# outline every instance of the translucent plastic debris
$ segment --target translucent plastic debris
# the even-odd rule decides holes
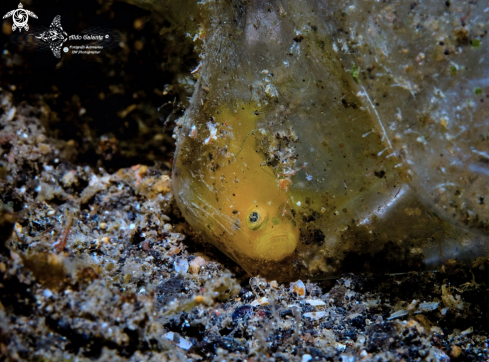
[[[450,259],[467,260],[489,255],[489,210],[486,206],[489,174],[489,72],[485,30],[489,25],[489,13],[473,3],[425,1],[414,6],[400,0],[387,3],[374,1],[294,1],[270,3],[254,0],[241,7],[232,7],[223,2],[205,2],[200,5],[199,39],[203,39],[200,67],[195,73],[198,81],[191,103],[176,131],[177,145],[173,174],[175,196],[183,215],[196,230],[250,273],[278,280],[316,279],[336,276],[346,271],[400,272],[433,268]],[[464,16],[470,5],[470,16]]]

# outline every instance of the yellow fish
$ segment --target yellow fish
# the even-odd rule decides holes
[[[189,137],[189,146],[198,158],[199,169],[191,168],[190,181],[176,187],[189,187],[192,195],[191,207],[186,208],[194,215],[190,217],[201,218],[205,223],[204,230],[213,237],[219,237],[226,247],[225,252],[237,258],[244,256],[258,260],[271,261],[279,261],[293,252],[298,242],[299,230],[296,223],[290,215],[283,212],[287,200],[286,195],[277,189],[277,180],[272,168],[266,164],[261,152],[264,146],[261,142],[263,135],[256,125],[257,116],[253,114],[254,109],[244,104],[231,111],[226,109],[216,110],[208,122],[191,126]],[[184,164],[179,169],[177,177],[182,178],[181,172],[184,172]]]

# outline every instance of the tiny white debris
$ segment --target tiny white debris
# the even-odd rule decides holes
[[[188,272],[189,266],[187,259],[183,258],[179,258],[174,261],[174,267],[176,272],[182,274],[184,274]]]
[[[16,113],[16,108],[14,107],[12,108],[8,111],[6,115],[7,115],[7,121],[12,121],[12,120],[14,117]]]
[[[435,87],[434,89],[434,93],[438,96],[442,98],[445,98],[445,94],[441,91],[441,89]]]
[[[318,299],[308,299],[304,301],[307,303],[313,306],[323,306],[327,304],[323,301]]]
[[[278,96],[278,92],[276,88],[271,84],[267,84],[267,86],[265,88],[265,92],[268,97],[273,98],[279,97]]]
[[[193,70],[189,73],[192,74],[193,74],[197,72],[201,66],[201,63],[199,62],[198,66]],[[195,37],[194,38],[195,40]]]
[[[313,176],[306,173],[306,179],[309,181],[311,181],[313,177],[311,177]]]
[[[195,125],[192,125],[192,126],[188,135],[190,138],[195,139],[197,136],[197,129]]]
[[[54,294],[48,289],[45,289],[43,292],[44,297],[49,298]]]
[[[98,186],[103,185],[105,186],[109,184],[110,182],[110,178],[111,176],[109,175],[101,177],[97,177],[96,175],[92,174],[91,178],[89,182],[89,186]]]
[[[340,343],[336,343],[335,346],[336,349],[340,351],[344,351],[346,349],[346,345]]]
[[[297,206],[301,206],[301,202],[299,200],[296,204]]]
[[[472,326],[468,328],[460,333],[461,335],[465,335],[472,334],[473,332],[473,328]]]
[[[372,130],[368,132],[367,132],[362,135],[363,138],[367,136],[373,132],[373,130]]]
[[[130,230],[136,229],[134,228],[136,227],[135,224],[130,224],[129,227]]]
[[[319,312],[314,312],[304,313],[303,317],[309,318],[313,320],[319,320],[325,317],[326,316],[326,312],[322,311],[317,311]]]
[[[217,128],[215,124],[211,122],[207,122],[207,125],[209,129],[210,133],[209,137],[204,140],[204,143],[205,145],[210,144],[211,141],[216,138],[217,130]]]
[[[308,354],[304,354],[302,357],[301,362],[308,362],[312,360],[312,356]]]

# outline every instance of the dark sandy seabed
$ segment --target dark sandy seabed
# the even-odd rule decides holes
[[[170,179],[171,160],[174,147],[171,137],[175,119],[180,116],[188,103],[194,81],[189,73],[198,63],[190,42],[152,13],[123,2],[85,1],[27,1],[22,3],[40,17],[30,22],[31,26],[48,26],[53,17],[61,13],[64,30],[72,34],[91,26],[103,26],[121,34],[121,43],[97,56],[63,55],[60,61],[49,52],[26,48],[24,39],[11,35],[11,22],[4,20],[1,34],[0,85],[0,361],[200,361],[308,361],[317,360],[340,361],[488,361],[489,299],[489,262],[483,258],[463,267],[450,259],[439,271],[391,276],[344,275],[336,281],[279,283],[250,276],[217,250],[202,243],[183,220],[173,201]],[[16,7],[16,2],[2,1],[0,7],[2,14]]]

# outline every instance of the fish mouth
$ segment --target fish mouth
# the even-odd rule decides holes
[[[279,231],[273,231],[266,234],[261,237],[256,247],[257,254],[263,259],[269,261],[280,261],[288,256],[293,253],[297,245],[298,239],[296,235],[290,231],[286,230]]]

